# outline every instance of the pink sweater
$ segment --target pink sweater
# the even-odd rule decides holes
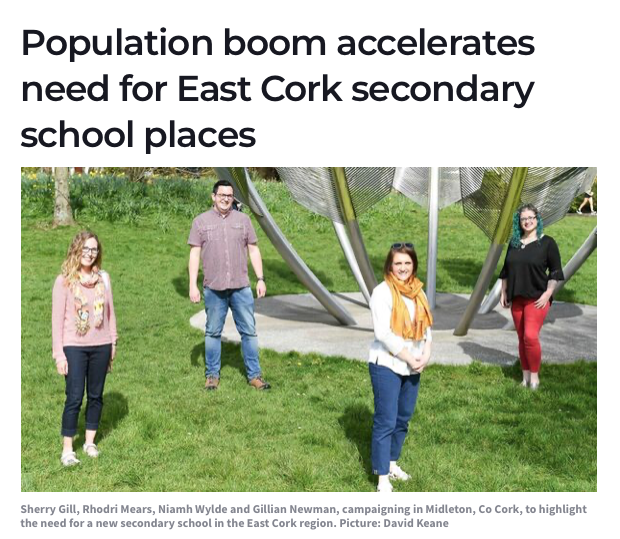
[[[58,362],[66,359],[63,349],[64,346],[95,346],[116,343],[117,339],[117,332],[111,285],[106,286],[103,324],[97,329],[92,323],[87,333],[83,336],[78,335],[76,331],[75,319],[76,315],[74,293],[65,285],[64,276],[58,275],[53,288],[52,305],[52,334],[53,358]],[[82,291],[88,302],[89,320],[94,321],[93,305],[95,297],[95,289],[82,287]]]

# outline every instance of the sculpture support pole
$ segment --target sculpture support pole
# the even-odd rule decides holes
[[[597,247],[597,227],[595,227],[583,244],[564,267],[563,271],[565,279],[563,281],[559,281],[554,292],[554,295],[562,289],[570,278],[574,275],[592,253]]]
[[[351,246],[346,230],[343,224],[333,221],[332,223],[343,252],[359,288],[367,303],[370,304],[370,294],[364,281]]]
[[[502,252],[503,244],[507,241],[511,229],[513,214],[518,204],[527,174],[528,167],[515,167],[511,177],[495,231],[487,256],[465,311],[454,332],[454,336],[462,336],[466,335],[473,319],[481,304]]]
[[[304,262],[288,241],[273,219],[251,181],[246,169],[244,169],[244,177],[240,179],[227,168],[215,168],[216,173],[224,179],[231,181],[236,189],[247,197],[247,202],[259,224],[277,251],[300,281],[315,297],[331,315],[344,325],[356,325],[356,321],[341,304],[336,301]]]
[[[502,283],[501,284],[501,279],[498,279],[491,291],[486,298],[483,303],[479,310],[479,314],[487,314],[495,308],[498,303],[500,299]]]
[[[438,222],[439,200],[439,167],[431,167],[428,192],[428,229],[427,262],[426,293],[429,302],[430,308],[434,309],[436,305],[436,274],[437,264]]]
[[[364,244],[349,190],[344,167],[330,167],[334,181],[338,200],[353,252],[363,279],[370,294],[378,284]]]

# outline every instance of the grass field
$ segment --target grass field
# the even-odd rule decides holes
[[[191,329],[187,320],[199,309],[187,300],[187,237],[192,218],[172,212],[143,212],[129,222],[103,220],[86,204],[80,214],[80,227],[50,229],[48,218],[22,207],[22,487],[26,491],[374,491],[369,460],[372,419],[372,394],[366,365],[339,358],[261,351],[261,364],[274,389],[267,393],[252,392],[246,385],[238,346],[224,344],[221,390],[204,393],[204,349],[201,334]],[[503,368],[474,363],[468,367],[431,366],[424,374],[419,402],[403,452],[402,466],[414,476],[412,481],[396,486],[399,491],[596,491],[596,364],[543,365],[544,389],[534,394],[518,387],[518,368]],[[64,381],[55,372],[51,352],[51,289],[70,240],[77,230],[89,227],[98,233],[104,246],[104,266],[111,274],[120,335],[118,358],[106,386],[106,402],[98,440],[102,458],[71,469],[61,468],[59,426],[64,398]],[[291,204],[285,189],[279,184],[259,184],[259,189],[279,225],[307,263],[331,291],[356,290],[329,222]],[[486,255],[488,240],[454,208],[441,211],[438,274],[439,291],[470,292]],[[361,227],[377,274],[390,242],[414,240],[420,256],[421,278],[425,277],[426,213],[405,199],[394,194],[362,216]],[[258,229],[270,294],[305,292]],[[597,223],[595,218],[568,217],[546,231],[557,239],[565,262]],[[563,291],[561,299],[596,305],[596,252]]]

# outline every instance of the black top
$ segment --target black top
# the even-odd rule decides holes
[[[548,280],[564,280],[559,250],[554,239],[545,235],[540,239],[514,249],[509,243],[504,265],[500,273],[499,279],[507,279],[507,299],[511,302],[515,296],[537,299],[547,290]]]

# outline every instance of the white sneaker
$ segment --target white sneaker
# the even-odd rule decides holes
[[[596,211],[592,211],[591,214],[591,215],[595,215],[598,213]]]
[[[576,213],[580,215],[583,213],[579,210],[577,210]]]
[[[404,481],[411,479],[411,476],[405,472],[396,464],[391,466],[389,474],[389,478],[392,479]]]
[[[393,487],[389,480],[385,480],[387,481],[379,481],[377,488],[377,492],[382,493],[391,492],[393,491]]]

